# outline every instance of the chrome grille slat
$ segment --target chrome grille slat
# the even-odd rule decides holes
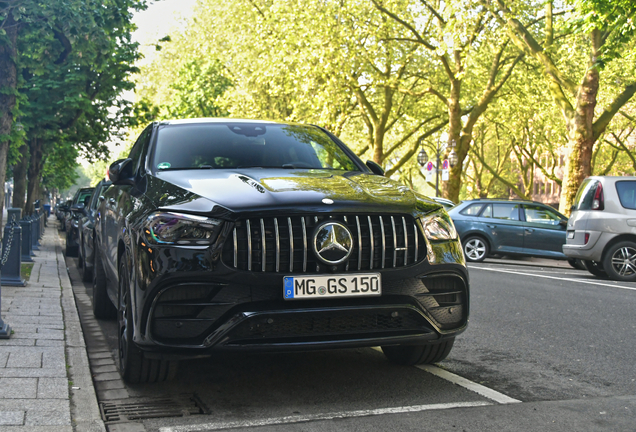
[[[265,272],[266,270],[266,241],[264,223],[264,221],[261,217],[260,221],[261,235],[261,251],[262,271]]]
[[[251,232],[251,227],[249,219],[247,219],[246,222],[247,231],[248,251],[248,271],[252,271],[252,253]]]
[[[413,226],[414,230],[415,248],[414,258],[414,262],[417,262],[418,260],[419,244],[417,223],[414,223]]]
[[[358,256],[358,270],[361,270],[362,260],[362,243],[361,230],[359,218],[360,217],[356,216],[356,222],[358,238],[358,249],[359,247]]]
[[[223,248],[223,262],[229,267],[241,271],[278,273],[283,272],[313,274],[324,274],[335,270],[318,260],[311,245],[315,229],[321,221],[330,220],[339,221],[348,226],[353,238],[353,252],[348,259],[339,266],[339,271],[376,271],[387,268],[396,268],[416,264],[426,257],[425,243],[416,221],[411,215],[389,214],[380,215],[374,214],[328,214],[315,216],[311,214],[302,216],[275,216],[244,219],[236,222]]]
[[[306,228],[305,217],[301,217],[301,221],[303,240],[303,272],[306,272],[307,264],[307,232]]]
[[[402,218],[404,237],[404,250],[405,248],[404,255],[404,265],[406,266],[408,263],[408,238],[406,220],[403,216]]]
[[[238,268],[238,248],[237,231],[236,226],[233,230],[233,240],[234,252],[233,256],[234,268]]]
[[[391,216],[391,221],[393,236],[393,268],[395,268],[397,264],[397,247],[398,249],[397,242],[397,237],[396,232],[395,221],[393,216]]]
[[[290,251],[290,272],[293,272],[294,254],[293,236],[293,232],[292,221],[290,217],[287,218],[288,222],[289,235]]]
[[[276,268],[276,272],[280,272],[280,237],[279,232],[278,219],[274,218],[275,240],[275,256]]]
[[[385,235],[384,224],[382,216],[379,217],[381,230],[382,246],[382,247],[381,268],[384,269],[385,267],[386,251],[385,239]]]
[[[371,216],[367,216],[369,225],[370,249],[371,253],[370,254],[370,265],[369,269],[373,269],[374,251],[374,235],[372,223]]]

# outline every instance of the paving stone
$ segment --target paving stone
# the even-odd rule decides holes
[[[43,399],[69,399],[68,382],[68,378],[40,378],[38,381],[37,393],[37,397]]]
[[[109,365],[95,366],[94,365],[91,369],[94,374],[111,372],[118,372],[118,370],[114,363],[114,362]]]
[[[95,382],[95,386],[97,390],[109,390],[122,389],[126,387],[122,380],[121,379],[117,379],[109,381]]]
[[[113,360],[111,356],[110,358],[96,359],[91,359],[90,362],[91,366],[95,367],[99,366],[110,365],[114,365],[115,363],[114,358]]]
[[[112,390],[98,390],[97,393],[99,401],[108,400],[116,400],[129,398],[130,396],[126,389],[116,389]]]
[[[65,345],[63,340],[58,340],[42,339],[38,339],[35,343],[36,346],[49,346],[60,347],[64,347]]]
[[[107,372],[105,373],[99,373],[94,375],[94,380],[97,381],[108,381],[117,379],[121,378],[119,372]]]
[[[0,378],[35,378],[58,377],[67,377],[66,367],[60,368],[0,368]]]
[[[32,351],[34,352],[25,352],[25,350],[21,350],[19,351],[14,351],[10,353],[8,361],[6,367],[11,368],[18,368],[16,367],[25,368],[42,368],[42,352]]]
[[[20,426],[24,424],[25,415],[26,411],[0,411],[0,426]]]
[[[37,379],[33,378],[0,378],[0,398],[5,399],[29,399],[37,397]]]

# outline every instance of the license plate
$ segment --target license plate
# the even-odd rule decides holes
[[[567,238],[569,239],[573,239],[575,236],[575,231],[568,231],[567,234]]]
[[[380,274],[374,273],[369,274],[341,275],[290,276],[284,277],[284,281],[283,292],[285,300],[308,299],[315,299],[333,297],[381,296],[381,281]]]

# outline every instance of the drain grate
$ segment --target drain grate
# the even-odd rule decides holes
[[[117,423],[154,418],[173,417],[181,417],[200,414],[205,414],[207,410],[196,394],[191,395],[181,395],[176,397],[156,398],[132,398],[120,400],[104,402],[100,402],[100,409],[102,418],[105,423]]]

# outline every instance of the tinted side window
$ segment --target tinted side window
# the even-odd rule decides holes
[[[561,219],[557,213],[548,208],[542,206],[536,205],[524,205],[525,214],[527,222],[536,223],[540,223],[548,225],[559,225]]]
[[[510,203],[497,203],[493,205],[493,218],[499,219],[510,220],[519,220],[519,205]]]
[[[460,214],[468,216],[476,216],[480,211],[483,206],[483,204],[473,204],[468,206],[460,212]]]
[[[133,169],[135,173],[138,170],[141,157],[145,145],[148,141],[152,132],[152,124],[144,130],[135,143],[132,148],[128,157],[133,161]]]
[[[616,188],[621,204],[624,208],[631,209],[636,209],[636,181],[618,181],[616,184]]]
[[[596,180],[585,179],[581,185],[578,191],[574,201],[574,210],[590,210],[591,208],[595,190],[596,190],[596,186],[599,182]]]

